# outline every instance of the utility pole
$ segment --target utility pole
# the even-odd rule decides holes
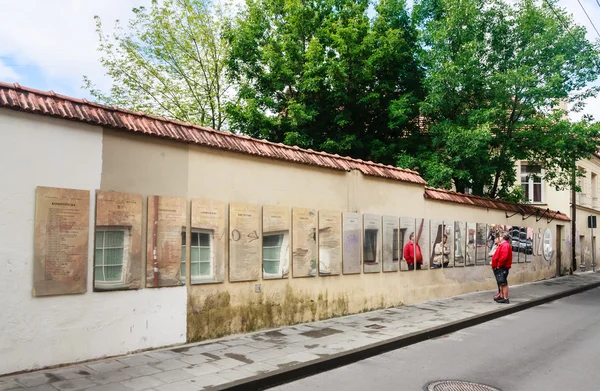
[[[575,246],[576,240],[576,193],[575,189],[576,183],[576,167],[574,164],[572,173],[571,196],[571,245],[572,257],[571,274],[577,269],[576,256],[576,250]]]

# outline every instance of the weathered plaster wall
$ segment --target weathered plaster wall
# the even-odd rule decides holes
[[[184,342],[186,331],[186,288],[93,293],[92,289],[93,231],[90,224],[90,236],[87,293],[79,295],[34,298],[32,294],[33,272],[33,241],[36,185],[90,190],[90,221],[94,220],[94,190],[100,187],[102,164],[102,128],[8,110],[0,108],[0,164],[3,168],[0,172],[0,288],[0,374],[37,368],[125,353],[130,351]]]
[[[365,176],[356,171],[348,173],[234,153],[140,136],[105,131],[104,143],[105,149],[102,187],[147,195],[158,194],[211,200],[327,210],[350,211],[383,215],[419,217],[489,223],[521,225],[521,215],[507,221],[504,212],[425,200],[422,186]],[[496,287],[489,265],[443,270],[432,270],[265,280],[216,284],[188,285],[188,340],[193,341],[231,334],[366,311],[373,309],[421,302],[432,298],[449,296]],[[514,264],[510,283],[519,283],[553,277],[556,265],[537,255],[530,264]],[[155,176],[148,174],[158,165]],[[136,179],[140,173],[144,175],[144,181]],[[545,219],[538,223],[545,228]],[[169,184],[164,183],[167,172]]]

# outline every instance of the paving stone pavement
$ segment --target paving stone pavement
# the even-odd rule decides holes
[[[81,364],[11,376],[0,377],[0,391],[15,390],[46,391],[125,391],[136,390],[159,391],[195,391],[207,389],[316,360],[321,360],[331,355],[409,334],[496,310],[501,306],[508,305],[493,303],[491,290],[430,301],[415,305],[387,309],[254,333],[226,337],[218,340],[147,352]],[[572,289],[600,282],[600,273],[589,272],[535,283],[511,287],[511,305],[544,297]]]

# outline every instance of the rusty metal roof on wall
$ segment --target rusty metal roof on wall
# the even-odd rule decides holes
[[[447,190],[426,187],[425,189],[424,196],[427,199],[450,202],[485,208],[502,210],[515,213],[521,212],[526,215],[541,215],[546,211],[544,216],[549,218],[553,217],[560,220],[570,221],[569,217],[560,211],[546,210],[530,204],[515,203],[467,194],[459,193]]]
[[[148,135],[235,152],[344,171],[358,170],[366,175],[425,185],[425,180],[415,171],[337,155],[261,140],[169,119],[102,105],[87,101],[57,94],[52,91],[46,92],[23,87],[18,84],[9,84],[0,82],[0,107],[8,108],[36,114],[44,115]]]

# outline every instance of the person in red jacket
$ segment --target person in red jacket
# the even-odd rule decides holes
[[[495,301],[499,303],[509,304],[508,291],[508,283],[507,279],[512,263],[512,253],[511,238],[508,233],[504,233],[502,237],[502,241],[493,255],[491,265],[497,282],[500,287],[500,296],[494,298]]]
[[[415,266],[415,257],[417,261],[417,270],[420,270],[423,262],[422,253],[419,245],[414,243],[414,233],[411,233],[409,237],[409,242],[405,245],[403,253],[406,261],[408,265],[408,270],[414,270]],[[414,253],[416,248],[416,254]]]

